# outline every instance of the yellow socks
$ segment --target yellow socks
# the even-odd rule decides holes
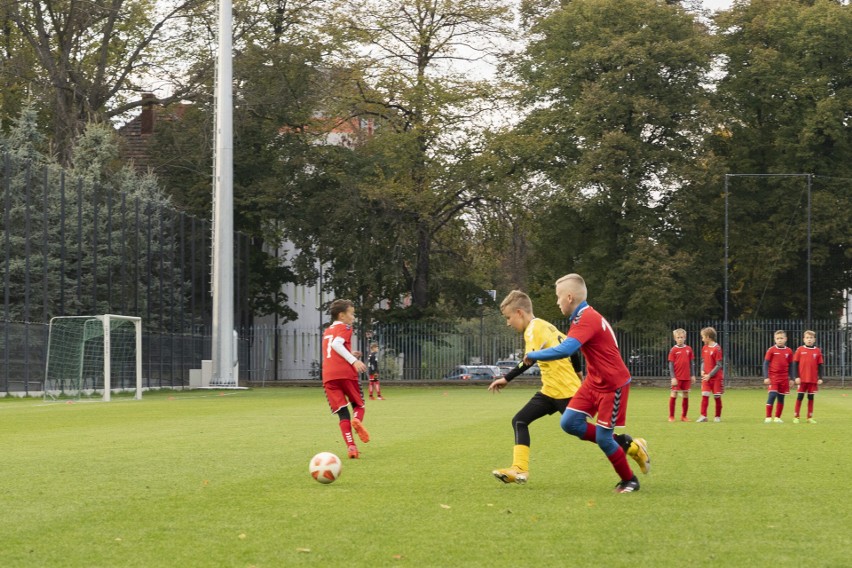
[[[513,469],[519,472],[529,472],[529,457],[530,447],[523,445],[515,445],[513,448]]]

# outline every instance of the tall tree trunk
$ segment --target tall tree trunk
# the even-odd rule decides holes
[[[417,254],[412,295],[412,301],[413,305],[421,309],[427,308],[430,304],[431,300],[429,290],[430,254],[431,254],[431,237],[428,225],[426,221],[420,219],[417,226]]]

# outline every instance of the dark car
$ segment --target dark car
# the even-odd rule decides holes
[[[503,373],[499,367],[487,365],[462,365],[454,368],[448,373],[444,375],[443,380],[493,380],[502,377]]]

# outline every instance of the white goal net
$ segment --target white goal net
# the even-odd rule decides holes
[[[135,399],[141,399],[142,389],[142,357],[141,318],[107,314],[94,316],[54,317],[50,322],[46,363],[44,394],[45,399],[76,399],[102,392],[103,401],[109,401],[113,392],[135,392]]]

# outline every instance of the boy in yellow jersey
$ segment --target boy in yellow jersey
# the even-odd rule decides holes
[[[580,386],[580,379],[570,358],[540,362],[542,387],[512,419],[515,436],[512,467],[494,470],[492,475],[505,483],[524,483],[528,480],[530,443],[529,424],[538,419],[556,412],[562,414],[571,398]],[[550,323],[534,316],[531,300],[528,295],[518,290],[510,292],[502,302],[500,308],[507,321],[507,325],[524,334],[525,346],[524,353],[558,345],[567,337]],[[494,380],[487,389],[496,394],[513,379],[531,367],[520,362],[518,366],[501,378]]]

